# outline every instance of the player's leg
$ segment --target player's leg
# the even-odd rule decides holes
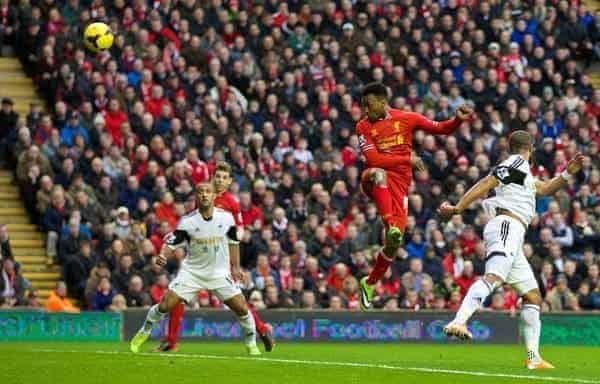
[[[183,319],[185,308],[185,306],[183,302],[174,307],[169,313],[169,320],[167,336],[166,337],[157,348],[156,350],[162,352],[176,351],[177,347],[177,343]]]
[[[487,297],[499,286],[505,281],[512,268],[514,260],[514,248],[519,247],[522,241],[518,239],[518,235],[515,231],[511,234],[505,220],[500,217],[496,217],[487,224],[484,231],[484,239],[487,253],[485,269],[485,273],[483,277],[475,282],[469,289],[463,300],[455,317],[444,329],[444,333],[449,336],[455,336],[461,339],[469,339],[473,337],[467,328],[467,322],[476,311],[480,308]]]
[[[240,289],[235,285],[228,283],[222,288],[211,290],[224,303],[235,313],[241,326],[244,337],[244,342],[248,354],[253,355],[260,355],[261,353],[256,344],[256,325],[253,317],[248,308],[247,303]]]
[[[556,367],[541,358],[539,351],[539,342],[541,331],[541,326],[540,313],[542,301],[542,297],[540,291],[536,288],[523,295],[522,309],[520,315],[522,323],[523,337],[527,352],[526,367],[529,369],[552,369]]]
[[[380,168],[369,168],[362,173],[361,180],[361,188],[363,192],[372,199],[377,207],[378,211],[381,216],[386,228],[386,244],[396,248],[400,246],[402,241],[403,236],[402,229],[398,227],[397,217],[393,207],[392,191],[388,182],[388,175],[386,171]]]
[[[255,327],[258,334],[265,347],[265,351],[270,352],[272,351],[275,345],[275,340],[273,336],[272,329],[271,325],[262,321],[262,320],[250,303],[247,303],[249,311],[253,318],[255,323]]]
[[[386,227],[385,245],[377,254],[373,268],[367,277],[363,277],[360,281],[360,304],[361,310],[365,311],[371,307],[372,301],[374,296],[375,286],[383,277],[396,255],[398,250],[402,243],[403,233],[406,226],[406,218],[407,214],[405,204],[404,193],[398,189],[400,188],[390,180],[388,185],[387,175],[384,170],[376,168],[370,168],[363,173],[361,180],[361,187],[363,191],[374,200],[383,219]]]
[[[553,365],[543,360],[539,352],[539,342],[541,331],[541,323],[540,316],[541,306],[543,299],[533,272],[523,252],[518,253],[513,268],[507,278],[507,283],[511,284],[522,298],[522,307],[520,315],[522,328],[522,332],[527,355],[525,364],[528,369],[553,369]]]
[[[449,324],[444,327],[443,332],[448,336],[454,336],[460,339],[467,340],[472,338],[472,334],[468,331],[467,322],[471,317],[482,305],[485,300],[493,291],[497,287],[501,285],[503,281],[501,277],[491,273],[486,273],[483,277],[472,284],[464,298],[454,318]]]
[[[140,329],[132,339],[130,343],[130,350],[135,353],[139,352],[140,348],[150,336],[153,326],[165,316],[165,314],[169,312],[183,300],[178,294],[171,290],[169,290],[163,297],[160,303],[153,306],[148,311],[145,321]]]

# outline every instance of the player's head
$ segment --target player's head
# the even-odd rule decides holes
[[[532,136],[529,132],[522,130],[518,130],[509,135],[509,147],[511,154],[521,154],[527,156],[528,158],[532,155],[534,148],[534,141]]]
[[[201,182],[196,187],[196,196],[198,208],[202,211],[203,210],[209,209],[213,206],[215,197],[215,192],[214,188],[213,183],[209,182]]]
[[[232,175],[231,166],[227,163],[223,161],[219,161],[216,166],[213,181],[216,193],[220,193],[228,189],[232,182]]]
[[[362,93],[361,104],[363,111],[367,116],[368,119],[372,122],[385,118],[387,112],[386,107],[387,109],[388,90],[386,86],[381,83],[375,82],[366,85]]]

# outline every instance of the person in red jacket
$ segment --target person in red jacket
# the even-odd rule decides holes
[[[128,117],[126,113],[122,111],[118,99],[112,98],[109,102],[107,111],[104,114],[105,127],[106,131],[110,134],[112,138],[114,143],[117,143],[117,145],[122,145],[122,139],[121,124],[128,121]]]
[[[233,180],[232,178],[230,165],[225,162],[218,162],[216,166],[213,182],[215,187],[216,197],[214,203],[215,207],[228,211],[233,215],[238,231],[238,238],[242,238],[243,227],[240,206],[236,199],[228,190]],[[156,348],[160,351],[172,351],[176,349],[178,336],[182,321],[184,312],[184,305],[181,303],[170,312],[169,327],[167,338]],[[271,352],[275,344],[272,332],[272,327],[270,324],[263,322],[250,303],[248,309],[254,318],[256,330],[264,345],[267,352]]]
[[[412,148],[413,132],[418,129],[434,134],[451,134],[472,114],[470,107],[462,106],[457,109],[455,118],[442,122],[432,121],[420,114],[390,108],[387,102],[389,89],[381,83],[371,83],[364,88],[361,101],[365,117],[356,124],[360,148],[365,159],[367,168],[361,178],[361,188],[366,195],[373,199],[384,222],[386,230],[386,238],[384,248],[378,253],[375,264],[370,274],[361,280],[361,309],[366,310],[371,307],[376,283],[382,278],[392,262],[402,242],[406,225],[408,212],[407,199],[409,186],[412,180]]]
[[[247,192],[242,192],[240,195],[240,207],[242,218],[242,222],[244,226],[253,226],[257,221],[260,223],[260,227],[262,227],[264,223],[264,216],[261,210],[256,205],[252,204],[251,194]]]
[[[191,148],[187,151],[186,158],[184,161],[185,165],[191,172],[191,178],[194,186],[195,185],[209,180],[210,176],[207,164],[199,158],[197,148]]]
[[[164,96],[164,91],[162,86],[158,85],[154,85],[152,88],[152,92],[150,100],[145,101],[144,105],[145,111],[149,113],[153,116],[155,120],[159,118],[161,114],[163,104],[169,104],[169,101]]]
[[[477,276],[474,273],[473,263],[469,260],[464,261],[464,265],[462,273],[459,277],[455,279],[455,283],[460,289],[460,294],[464,297],[471,285],[477,280]]]

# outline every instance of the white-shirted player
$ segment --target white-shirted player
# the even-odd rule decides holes
[[[160,302],[149,309],[145,322],[130,343],[130,350],[136,354],[150,335],[153,325],[182,301],[189,302],[203,289],[210,290],[237,315],[244,334],[244,343],[249,355],[261,355],[256,345],[256,335],[254,319],[249,313],[246,301],[234,279],[241,281],[243,277],[240,266],[240,256],[236,225],[232,214],[222,209],[214,207],[215,193],[213,183],[200,183],[196,188],[196,196],[198,209],[181,218],[175,231],[167,236],[157,260],[158,265],[164,265],[175,249],[184,246],[188,246],[188,254],[181,264],[179,272]]]
[[[523,300],[521,315],[524,339],[527,351],[526,368],[531,369],[546,369],[555,367],[542,359],[539,353],[539,340],[541,328],[540,309],[542,298],[534,275],[522,249],[525,234],[528,226],[535,214],[536,195],[550,195],[567,185],[568,180],[582,168],[583,155],[578,154],[568,163],[567,168],[561,175],[545,182],[534,179],[531,173],[529,162],[533,154],[534,149],[532,136],[527,131],[515,131],[509,138],[510,157],[497,166],[490,175],[482,179],[467,192],[454,207],[445,201],[440,207],[440,212],[444,218],[461,213],[477,200],[486,197],[489,191],[495,188],[496,196],[482,201],[483,208],[492,218],[485,227],[483,235],[487,257],[484,276],[470,287],[453,321],[444,328],[444,334],[470,340],[472,336],[466,325],[469,319],[496,287],[505,282],[513,286]]]

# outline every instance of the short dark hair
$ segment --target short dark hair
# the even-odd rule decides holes
[[[218,161],[215,168],[215,174],[217,171],[221,171],[226,172],[230,175],[232,174],[232,169],[230,165],[227,162],[223,161]]]
[[[363,90],[362,95],[363,98],[372,95],[379,97],[388,98],[388,91],[387,87],[383,84],[378,82],[373,82],[366,85]]]
[[[509,148],[511,153],[517,153],[523,150],[529,149],[533,143],[533,139],[532,135],[528,132],[523,130],[518,130],[514,132],[509,136]]]

